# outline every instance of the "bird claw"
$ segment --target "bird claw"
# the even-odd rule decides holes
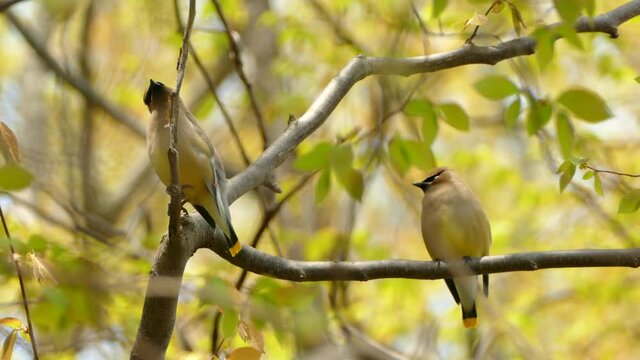
[[[185,197],[184,196],[182,192],[182,186],[180,185],[170,184],[172,185],[167,186],[166,191],[171,197],[180,195],[181,197]]]

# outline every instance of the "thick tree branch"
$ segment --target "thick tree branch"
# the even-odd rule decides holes
[[[442,262],[407,260],[390,260],[345,262],[323,261],[308,262],[292,260],[270,255],[245,245],[237,257],[231,258],[226,249],[224,239],[218,237],[213,241],[208,242],[209,248],[233,264],[254,273],[285,280],[300,282],[319,281],[364,281],[387,278],[430,279],[439,279],[450,277],[452,272],[456,273],[467,266],[473,273],[482,274],[521,271],[530,271],[554,268],[607,267],[640,267],[640,248],[603,250],[599,249],[590,249],[523,253],[489,256],[467,262],[458,261],[447,264]]]
[[[243,194],[263,183],[272,170],[278,167],[301,142],[321,126],[342,99],[355,83],[371,75],[398,75],[405,76],[454,68],[472,64],[493,64],[519,56],[534,54],[536,47],[536,41],[531,35],[490,46],[476,46],[468,43],[456,50],[446,53],[404,58],[391,58],[358,56],[349,63],[327,86],[307,111],[296,121],[276,140],[263,153],[250,167],[230,180],[228,187],[229,204]],[[607,13],[589,19],[582,17],[575,23],[576,32],[604,32],[614,38],[618,36],[617,26],[632,18],[640,15],[640,0],[634,0]],[[559,26],[559,24],[552,24],[551,28]]]

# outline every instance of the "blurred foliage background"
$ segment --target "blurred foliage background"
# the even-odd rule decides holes
[[[636,179],[601,173],[592,178],[585,166],[640,174],[637,70],[640,65],[640,26],[635,18],[621,26],[618,40],[603,34],[574,34],[563,28],[570,40],[547,41],[553,35],[538,28],[581,12],[600,15],[625,1],[576,1],[557,12],[553,1],[512,1],[522,16],[521,35],[535,34],[543,46],[538,54],[487,65],[475,65],[411,77],[373,76],[357,84],[320,129],[300,146],[296,157],[279,167],[276,176],[285,193],[277,196],[261,191],[246,194],[230,207],[239,238],[247,244],[258,228],[265,209],[282,199],[306,174],[316,174],[282,206],[259,245],[262,251],[302,260],[428,259],[419,230],[420,191],[410,185],[436,164],[456,168],[479,196],[489,216],[493,234],[492,254],[584,248],[632,248],[640,244],[638,213],[618,213],[620,200],[640,183]],[[149,167],[143,134],[148,114],[141,98],[150,78],[173,85],[181,34],[173,1],[34,0],[21,2],[0,16],[0,44],[4,58],[0,63],[0,119],[16,132],[24,165],[35,177],[29,189],[0,195],[26,273],[36,337],[43,359],[113,359],[126,357],[135,336],[154,250],[166,230],[168,197]],[[215,312],[221,310],[222,353],[248,345],[264,351],[263,359],[331,358],[340,344],[386,349],[406,358],[536,358],[640,359],[639,272],[617,268],[564,269],[492,275],[490,298],[480,306],[480,327],[472,332],[461,327],[459,312],[443,282],[394,279],[367,282],[296,284],[250,275],[240,292],[232,288],[241,271],[209,251],[198,251],[189,263],[185,276],[174,334],[167,357],[173,359],[210,359]],[[461,47],[477,22],[482,24],[473,43],[487,46],[516,37],[509,6],[465,26],[466,21],[486,11],[493,1],[430,1],[309,0],[305,1],[220,1],[241,48],[244,68],[254,87],[270,141],[286,129],[289,116],[300,117],[330,80],[356,55],[404,57],[447,52]],[[248,97],[230,61],[228,41],[211,1],[200,0],[191,43],[230,114],[250,159],[257,159],[264,147]],[[231,177],[247,166],[205,81],[190,56],[182,97],[207,129]],[[4,239],[0,252],[0,316],[24,319],[17,280]],[[29,358],[30,344],[19,338],[14,358]],[[565,174],[577,173],[562,193],[558,168]],[[186,16],[187,2],[177,1],[179,16]]]

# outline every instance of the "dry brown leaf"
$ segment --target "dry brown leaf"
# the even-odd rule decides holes
[[[491,12],[496,14],[501,12],[504,8],[505,4],[505,1],[501,0],[496,0],[493,5],[491,9]]]
[[[4,122],[0,121],[0,152],[4,158],[4,163],[11,161],[20,163],[20,157],[17,139],[13,132]]]
[[[241,347],[233,350],[227,359],[230,360],[259,360],[262,354],[260,351],[252,347]]]

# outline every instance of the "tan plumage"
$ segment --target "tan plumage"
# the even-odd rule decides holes
[[[226,179],[222,165],[209,139],[197,120],[184,105],[180,98],[179,105],[179,114],[177,124],[177,149],[179,156],[179,176],[185,198],[203,217],[213,227],[219,227],[226,237],[232,257],[242,249],[233,228],[226,198]],[[152,115],[147,130],[147,148],[151,162],[157,174],[163,183],[167,186],[171,183],[170,170],[168,159],[169,137],[169,97],[173,90],[161,83],[151,80],[149,86],[144,95],[144,101]]]
[[[456,172],[447,168],[435,168],[425,180],[413,184],[424,191],[421,221],[423,239],[430,256],[435,260],[459,260],[463,258],[484,256],[488,255],[491,242],[491,233],[488,219],[477,197],[463,182]],[[477,322],[476,306],[477,282],[477,275],[444,279],[456,302],[462,306],[463,323],[465,327],[475,327]],[[485,296],[488,295],[488,275],[483,275],[483,285]]]

